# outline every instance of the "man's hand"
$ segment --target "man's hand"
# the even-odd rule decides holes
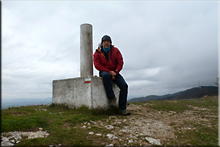
[[[116,73],[114,71],[110,71],[111,76],[116,76]]]
[[[110,73],[112,77],[113,80],[115,80],[116,73],[114,71],[110,71]]]

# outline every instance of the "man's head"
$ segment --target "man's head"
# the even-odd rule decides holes
[[[107,49],[108,48],[109,48],[112,42],[110,36],[106,35],[105,34],[102,38],[101,43],[102,46]]]

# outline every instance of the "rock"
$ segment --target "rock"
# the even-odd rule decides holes
[[[13,139],[10,141],[13,143],[15,143],[15,140]]]
[[[118,131],[124,132],[128,132],[129,131],[125,129],[122,129]]]
[[[94,121],[90,120],[91,123],[96,124],[98,124]]]
[[[111,129],[115,128],[111,125],[108,125],[104,127],[107,129]]]
[[[119,121],[117,121],[113,123],[114,125],[121,124],[123,124]]]
[[[93,135],[95,133],[93,132],[89,132],[90,135]]]
[[[15,138],[16,140],[21,139],[22,139],[21,134],[17,131],[13,132],[8,132],[7,135],[11,136],[8,138]]]
[[[100,136],[101,136],[101,133],[98,133],[95,135]]]
[[[109,119],[117,119],[117,117],[115,116],[109,116]]]
[[[160,141],[157,140],[153,138],[149,137],[145,137],[145,138],[149,143],[157,145],[161,145]]]
[[[39,131],[42,131],[43,129],[44,128],[39,128]]]
[[[127,143],[130,143],[135,142],[131,139],[127,141],[129,142]]]
[[[119,137],[117,137],[113,134],[107,134],[107,137],[110,139],[117,139]]]
[[[8,141],[9,142],[1,142],[1,146],[13,146],[14,144]]]
[[[85,124],[83,127],[82,125],[82,128],[86,128]]]
[[[106,145],[105,147],[115,146],[112,144],[108,144],[110,145]]]
[[[36,132],[21,132],[19,133],[23,136],[26,136],[28,140],[29,139],[38,138],[43,138],[48,136],[50,134],[45,131],[38,131]]]

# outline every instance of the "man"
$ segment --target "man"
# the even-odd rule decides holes
[[[128,86],[124,79],[119,73],[121,70],[123,66],[123,60],[122,56],[120,52],[117,48],[112,45],[112,42],[110,36],[106,35],[104,35],[101,40],[101,43],[97,50],[95,51],[94,56],[94,62],[95,68],[99,71],[99,75],[102,77],[105,90],[110,103],[110,106],[114,107],[116,102],[116,99],[113,91],[112,84],[112,80],[116,83],[120,90],[119,101],[119,113],[123,115],[130,115],[130,113],[126,109]]]

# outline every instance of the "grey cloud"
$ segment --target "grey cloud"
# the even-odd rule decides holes
[[[218,13],[217,2],[157,2],[141,1],[135,2],[131,1],[125,2],[91,2],[85,1],[79,2],[75,1],[55,2],[46,1],[44,2],[3,2],[3,15],[2,20],[3,32],[2,37],[3,49],[2,47],[3,61],[2,71],[3,79],[3,93],[4,97],[16,98],[16,92],[20,98],[25,90],[29,92],[23,96],[28,97],[42,97],[51,96],[52,80],[79,77],[80,63],[80,25],[83,23],[91,23],[93,26],[93,53],[104,34],[110,34],[114,45],[119,48],[122,53],[125,62],[124,67],[121,73],[124,77],[129,85],[129,98],[141,96],[145,96],[149,94],[163,94],[175,92],[190,87],[197,86],[199,80],[202,85],[214,85],[218,71],[218,31]],[[98,73],[94,68],[94,75]],[[9,90],[13,89],[13,95]],[[40,8],[40,12],[36,10]],[[45,93],[41,95],[38,93]]]

